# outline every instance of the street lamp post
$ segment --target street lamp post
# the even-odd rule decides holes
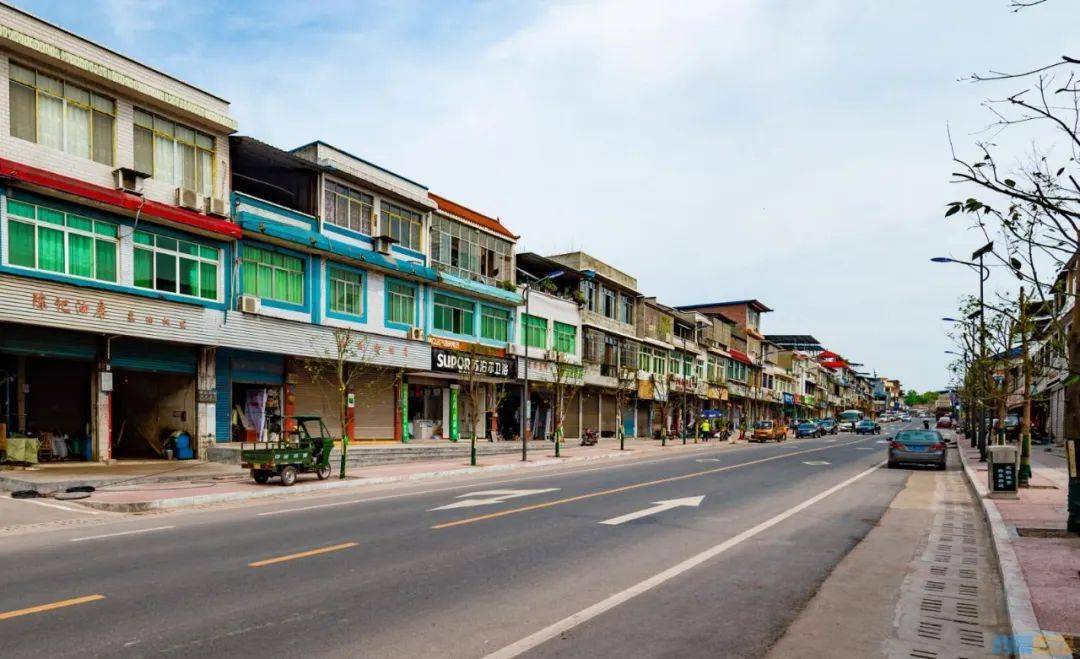
[[[979,286],[979,353],[980,365],[984,367],[986,358],[986,339],[985,318],[984,285],[989,276],[989,271],[984,262],[984,256],[993,250],[993,242],[989,242],[971,254],[972,261],[964,261],[946,257],[935,257],[930,260],[937,263],[956,263],[977,269],[980,275]],[[985,417],[986,410],[984,401],[979,401],[979,412],[977,424],[977,443],[980,454],[980,463],[987,460]]]
[[[529,398],[529,331],[527,325],[530,309],[529,305],[530,279],[537,283],[554,279],[563,275],[564,271],[560,270],[554,271],[543,277],[538,278],[517,267],[518,272],[526,277],[523,285],[524,291],[524,296],[525,317],[522,322],[522,334],[524,349],[523,387],[521,436],[522,440],[522,461],[527,461],[528,449],[528,433],[531,426],[531,402]],[[557,435],[555,439],[555,457],[560,457],[560,439]]]

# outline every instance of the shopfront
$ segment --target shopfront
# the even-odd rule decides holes
[[[432,338],[430,372],[412,372],[407,375],[409,428],[411,437],[418,440],[435,439],[457,440],[470,438],[474,432],[477,438],[507,437],[509,433],[517,434],[513,426],[516,417],[508,404],[517,387],[511,385],[517,374],[516,360],[507,358],[503,349],[449,340]],[[470,418],[474,427],[468,427]]]
[[[112,374],[112,457],[116,459],[154,459],[170,457],[195,457],[189,451],[196,433],[196,378],[198,347],[127,337],[117,337],[108,341],[109,363]],[[178,456],[178,443],[185,447]]]
[[[216,430],[217,442],[238,441],[264,441],[281,435],[281,418],[286,415],[285,402],[285,359],[282,355],[222,348],[217,351],[216,360],[217,393],[216,408],[217,419]],[[295,413],[309,413],[298,409]]]

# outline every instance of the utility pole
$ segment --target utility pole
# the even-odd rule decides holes
[[[1028,487],[1031,474],[1031,411],[1032,367],[1031,358],[1028,351],[1029,346],[1028,335],[1027,307],[1024,288],[1021,287],[1019,296],[1020,314],[1021,349],[1023,362],[1023,413],[1020,439],[1021,443],[1020,452],[1020,465],[1018,477],[1018,484],[1022,487]]]

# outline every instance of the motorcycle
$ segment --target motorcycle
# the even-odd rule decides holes
[[[588,428],[583,431],[580,446],[593,446],[597,444],[599,436],[596,430]]]

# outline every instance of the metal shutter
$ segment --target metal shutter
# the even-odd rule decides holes
[[[216,382],[215,425],[215,438],[217,442],[231,442],[231,420],[232,406],[231,397],[232,389],[231,385],[230,360],[226,352],[219,349],[216,354],[215,366]]]
[[[582,430],[586,429],[599,430],[599,402],[598,393],[596,389],[587,388],[582,390]]]
[[[652,430],[649,417],[649,410],[651,405],[651,401],[638,401],[637,406],[637,419],[636,436],[648,438],[652,436]]]
[[[363,378],[357,389],[354,430],[357,439],[371,439],[394,440],[394,417],[395,411],[394,388],[395,374],[373,372],[367,377]]]
[[[602,432],[614,434],[617,428],[616,419],[617,408],[616,404],[615,395],[608,393],[601,393],[601,414]]]
[[[580,415],[581,389],[574,387],[567,387],[564,395],[565,399],[564,406],[564,438],[579,438],[581,434],[581,419]]]
[[[197,347],[187,346],[123,337],[112,340],[110,352],[110,363],[114,369],[121,369],[195,375],[196,371]]]
[[[337,389],[333,384],[325,381],[314,381],[306,368],[301,365],[295,372],[295,390],[294,415],[299,416],[312,415],[321,417],[331,435],[338,438],[342,435],[337,399]]]
[[[33,327],[21,325],[3,324],[0,328],[0,352],[47,357],[94,360],[96,356],[96,336],[92,334],[41,327]]]

